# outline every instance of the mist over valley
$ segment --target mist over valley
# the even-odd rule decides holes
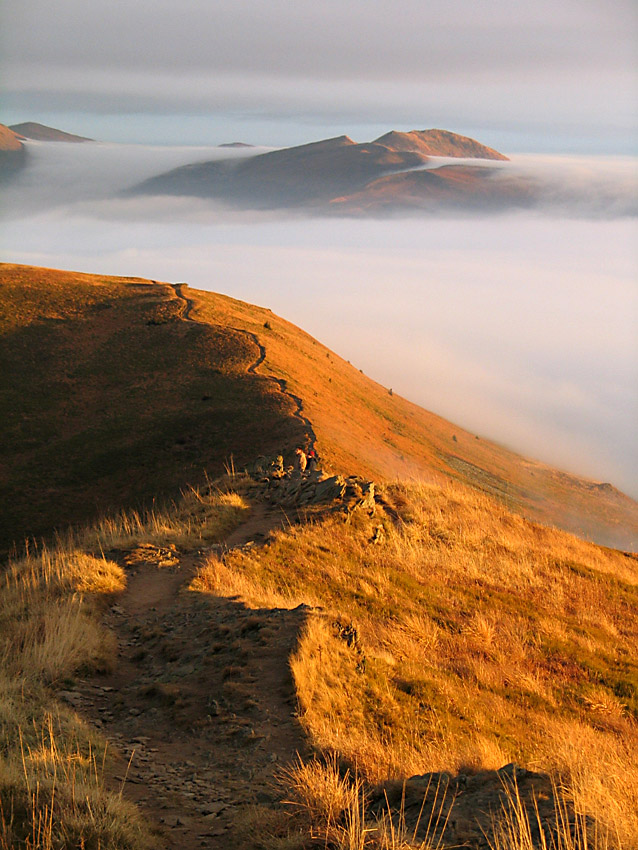
[[[29,164],[4,185],[0,236],[3,260],[46,266],[177,281],[262,304],[303,327],[378,380],[421,405],[529,455],[614,484],[638,496],[638,455],[633,426],[638,414],[636,255],[635,244],[636,159],[625,157],[512,156],[510,161],[430,157],[418,167],[431,172],[449,167],[481,172],[488,166],[492,178],[536,187],[534,209],[433,206],[429,211],[403,210],[401,215],[325,216],[303,207],[252,209],[205,196],[129,194],[141,183],[204,163],[251,164],[269,149],[244,147],[174,147],[25,141]]]

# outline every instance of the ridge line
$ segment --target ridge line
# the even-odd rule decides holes
[[[288,389],[286,380],[272,375],[259,375],[267,380],[276,383],[282,393],[290,398],[297,405],[293,415],[300,420],[306,429],[310,448],[315,449],[316,437],[312,423],[304,413],[303,400]],[[173,289],[176,295],[184,304],[184,310],[180,318],[184,321],[202,325],[211,324],[191,317],[191,313],[196,307],[194,300],[185,295],[183,289],[189,285],[186,283],[169,284]],[[232,327],[231,329],[250,338],[259,349],[259,357],[247,367],[247,374],[257,374],[257,370],[266,358],[266,349],[254,332],[239,328]]]

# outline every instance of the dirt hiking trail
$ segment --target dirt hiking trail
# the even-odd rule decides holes
[[[288,389],[286,380],[272,375],[262,377],[276,384],[281,392],[292,400],[296,407],[293,415],[301,421],[307,433],[307,444],[309,448],[316,449],[316,436],[311,421],[304,415],[303,400]],[[188,284],[184,283],[171,284],[177,298],[183,302],[183,311],[181,315],[181,320],[197,324],[208,324],[193,317],[192,313],[197,307],[196,302],[184,292],[188,288]],[[255,333],[242,329],[234,328],[239,332],[250,338],[259,350],[259,355],[253,363],[248,367],[247,371],[252,374],[258,374],[257,370],[266,358],[266,350]]]
[[[288,661],[308,613],[306,608],[248,610],[241,602],[186,590],[203,556],[188,553],[176,567],[145,563],[127,566],[128,588],[109,609],[104,620],[118,640],[118,662],[114,673],[81,681],[65,698],[106,736],[117,756],[116,765],[107,768],[106,785],[138,804],[156,832],[157,848],[227,848],[237,841],[236,828],[255,803],[268,806],[278,797],[272,781],[279,768],[305,752],[304,738],[296,719],[296,701]],[[232,548],[262,541],[270,530],[288,523],[281,509],[257,502],[248,520],[227,537],[223,547]],[[117,559],[124,565],[124,553]]]

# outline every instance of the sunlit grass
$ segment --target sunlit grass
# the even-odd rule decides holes
[[[222,538],[244,518],[249,506],[239,491],[229,489],[229,480],[220,480],[209,486],[206,493],[191,489],[172,511],[126,514],[101,520],[95,527],[70,535],[54,549],[42,548],[8,564],[0,579],[0,850],[57,850],[68,847],[102,850],[140,850],[153,846],[136,808],[104,787],[104,765],[109,756],[105,740],[68,707],[57,702],[55,691],[73,686],[76,675],[112,669],[117,662],[116,636],[100,623],[104,606],[127,587],[124,569],[103,554],[105,550],[123,549],[150,542],[158,546],[169,542],[192,549]],[[240,491],[246,484],[237,478],[234,482]]]
[[[620,846],[638,844],[637,764],[630,753],[638,751],[638,658],[638,565],[634,559],[584,542],[566,533],[533,525],[467,488],[395,485],[383,493],[401,518],[332,515],[324,520],[282,530],[262,549],[211,558],[192,585],[199,590],[242,596],[251,605],[294,606],[302,602],[320,609],[309,617],[291,662],[300,708],[300,719],[315,748],[356,766],[361,778],[371,782],[433,771],[480,771],[514,761],[531,768],[552,771],[600,826]],[[381,521],[385,527],[385,544],[373,545],[373,529]],[[343,640],[343,625],[353,628],[356,639]]]

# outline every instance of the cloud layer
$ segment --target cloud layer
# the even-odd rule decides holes
[[[97,144],[70,145],[63,143],[28,142],[29,166],[10,184],[3,188],[4,215],[14,218],[20,215],[54,207],[66,209],[84,201],[86,214],[103,218],[144,218],[158,221],[179,217],[209,222],[245,219],[246,215],[197,199],[153,198],[149,205],[144,199],[118,199],[118,194],[148,178],[183,165],[220,159],[252,156],[264,152],[265,148],[187,147]],[[519,155],[506,162],[431,157],[427,167],[434,168],[449,164],[486,165],[506,177],[519,177],[533,186],[539,214],[577,218],[613,218],[638,215],[638,159],[631,157],[582,157]]]
[[[440,125],[462,132],[470,128],[496,133],[508,128],[523,136],[534,131],[575,140],[588,134],[617,146],[635,126],[637,10],[631,0],[565,0],[522,5],[503,0],[483,4],[462,0],[400,3],[329,0],[325,2],[266,0],[169,3],[165,0],[133,0],[121,5],[76,0],[13,2],[2,7],[4,101],[10,110],[183,115],[218,112],[236,116],[255,115],[329,123],[401,125],[401,129]]]

